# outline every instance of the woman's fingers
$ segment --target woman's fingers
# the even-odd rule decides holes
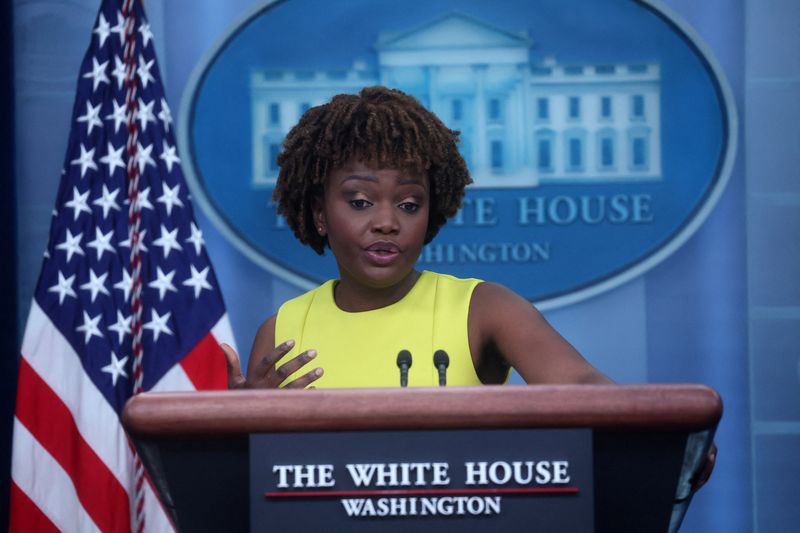
[[[717,448],[714,442],[712,443],[706,455],[704,463],[691,481],[692,490],[695,491],[702,487],[708,480],[715,466],[717,455]]]
[[[292,375],[315,358],[317,354],[316,350],[311,349],[302,353],[274,370],[280,386],[288,377]],[[287,388],[295,388],[299,386],[304,386],[320,376],[322,373],[322,368],[317,368],[298,379],[293,381],[285,386]],[[304,379],[310,374],[313,375],[313,379],[309,380]],[[304,381],[302,385],[294,385],[300,380]],[[314,374],[319,370],[319,375]]]
[[[225,356],[228,378],[228,389],[255,388],[278,388],[287,379],[315,358],[317,354],[316,350],[307,350],[276,368],[276,363],[294,347],[294,340],[289,340],[277,346],[267,354],[262,357],[255,366],[250,367],[247,378],[242,373],[239,358],[233,348],[223,342],[220,346]],[[315,368],[284,386],[288,388],[301,388],[305,387],[322,376],[323,372],[322,368]]]
[[[252,367],[248,377],[250,381],[260,381],[266,379],[269,372],[275,368],[275,364],[294,347],[294,341],[290,339],[277,346],[262,358],[255,367]]]
[[[245,384],[246,380],[242,373],[238,356],[231,346],[221,342],[220,346],[225,356],[226,361],[227,373],[228,389],[234,389],[243,388]]]
[[[324,373],[323,369],[318,367],[314,369],[297,379],[287,384],[284,388],[304,388],[321,377]],[[314,388],[313,386],[308,388]]]
[[[302,353],[275,369],[275,374],[281,383],[287,378],[293,374],[303,366],[315,358],[317,353],[316,350],[311,349]]]

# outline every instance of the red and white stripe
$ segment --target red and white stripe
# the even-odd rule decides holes
[[[84,372],[78,355],[34,300],[30,313],[22,346],[13,445],[10,531],[130,531],[132,522],[133,452],[116,412]],[[224,371],[218,372],[225,364],[217,341],[231,342],[230,328],[226,314],[206,337],[177,365],[155,385],[154,390],[191,390],[199,388],[225,388]],[[148,481],[143,486],[143,515],[148,531],[170,531],[174,529]]]

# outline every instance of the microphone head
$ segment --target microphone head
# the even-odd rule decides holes
[[[404,367],[408,368],[412,366],[412,358],[411,354],[408,350],[404,349],[398,353],[397,360],[397,367]]]
[[[442,367],[447,368],[449,365],[449,357],[445,351],[440,349],[435,351],[433,358],[434,364],[437,368]]]

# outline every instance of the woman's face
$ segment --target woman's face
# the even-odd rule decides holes
[[[327,236],[329,245],[337,261],[342,283],[352,283],[374,289],[391,287],[403,281],[412,273],[423,246],[427,229],[430,204],[429,184],[426,176],[412,174],[396,169],[377,168],[372,164],[354,160],[332,173],[327,180],[322,201],[315,209],[316,228]]]

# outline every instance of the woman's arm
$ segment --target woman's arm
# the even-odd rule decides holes
[[[528,384],[558,383],[612,383],[609,379],[592,366],[562,337],[552,328],[533,305],[505,287],[494,283],[485,282],[478,285],[474,290],[470,304],[468,325],[470,347],[479,377],[487,383],[495,382],[510,364]]]

